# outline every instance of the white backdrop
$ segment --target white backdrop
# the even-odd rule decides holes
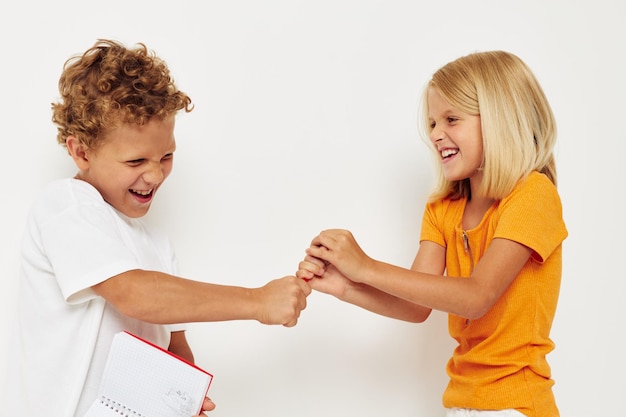
[[[183,275],[200,280],[259,287],[270,279],[294,273],[308,243],[322,228],[350,228],[370,256],[408,267],[417,249],[421,212],[433,179],[430,157],[416,130],[418,96],[431,73],[449,60],[478,50],[504,49],[520,55],[535,71],[553,106],[559,126],[558,169],[564,213],[570,235],[565,244],[562,293],[552,335],[558,347],[549,357],[556,382],[555,392],[563,416],[608,415],[622,404],[626,385],[621,377],[626,373],[619,335],[625,324],[620,314],[626,287],[623,268],[626,228],[617,204],[624,144],[625,4],[617,0],[575,1],[465,1],[431,2],[381,0],[255,1],[113,1],[94,3],[82,1],[28,2],[5,3],[0,18],[2,95],[0,117],[5,146],[0,171],[3,185],[0,239],[1,312],[3,329],[11,322],[19,240],[26,209],[47,181],[75,173],[70,159],[56,143],[49,104],[57,98],[57,81],[65,59],[90,47],[97,38],[113,38],[128,44],[143,42],[167,61],[179,86],[193,98],[195,110],[178,118],[175,170],[154,203],[148,220],[168,229],[175,243]],[[189,335],[198,363],[216,375],[210,393],[218,405],[212,417],[277,416],[377,417],[444,416],[439,400],[447,380],[444,367],[453,345],[447,333],[445,315],[436,312],[424,325],[413,325],[377,316],[314,292],[296,328],[269,327],[253,322],[204,323],[191,325]]]

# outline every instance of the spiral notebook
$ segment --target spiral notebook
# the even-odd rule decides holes
[[[187,417],[199,414],[213,377],[211,374],[165,350],[128,332],[120,332],[114,336],[103,374],[97,397],[90,407],[85,417]]]

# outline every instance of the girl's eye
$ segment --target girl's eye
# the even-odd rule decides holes
[[[173,153],[169,153],[171,154],[167,154],[161,159],[164,160],[168,160],[173,158]]]
[[[144,160],[145,159],[135,159],[137,160],[133,160],[127,161],[127,164],[136,166],[137,165],[141,164]]]
[[[448,123],[453,123],[457,121],[458,119],[454,117],[448,117],[447,119]]]

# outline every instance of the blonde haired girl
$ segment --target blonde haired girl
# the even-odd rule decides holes
[[[556,171],[553,150],[556,140],[556,125],[551,108],[540,85],[526,64],[515,55],[502,51],[490,51],[466,56],[449,63],[434,74],[424,92],[422,111],[423,128],[429,136],[431,131],[428,110],[428,92],[434,87],[450,104],[468,114],[477,115],[481,117],[485,161],[481,193],[496,199],[501,199],[508,195],[519,180],[534,171],[543,172],[556,186]],[[455,181],[447,180],[439,168],[439,183],[430,200],[447,197],[458,198],[469,195],[469,181],[463,180]]]
[[[458,343],[447,365],[450,380],[442,398],[449,416],[505,416],[558,417],[559,413],[552,393],[553,379],[545,356],[555,347],[549,335],[556,308],[561,280],[562,242],[567,235],[556,185],[556,172],[553,152],[556,136],[554,117],[542,89],[528,67],[515,55],[499,50],[468,55],[449,63],[435,73],[424,91],[422,123],[438,161],[439,181],[425,208],[418,252],[410,270],[378,261],[365,254],[349,230],[325,230],[313,239],[296,275],[307,280],[312,288],[382,315],[412,322],[424,322],[434,308],[449,313],[449,333]]]

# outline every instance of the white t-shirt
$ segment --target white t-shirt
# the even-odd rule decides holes
[[[167,348],[173,327],[148,323],[122,316],[111,306],[93,292],[92,286],[123,272],[136,269],[155,270],[172,274],[176,274],[176,264],[173,250],[167,237],[147,228],[141,220],[126,217],[104,201],[96,189],[86,182],[74,179],[64,179],[53,182],[44,190],[31,209],[27,223],[22,245],[22,268],[19,287],[18,310],[15,338],[9,342],[14,346],[9,372],[8,415],[24,417],[42,414],[48,417],[67,417],[82,416],[95,397],[102,371],[113,335],[121,330],[128,330],[162,347]]]

